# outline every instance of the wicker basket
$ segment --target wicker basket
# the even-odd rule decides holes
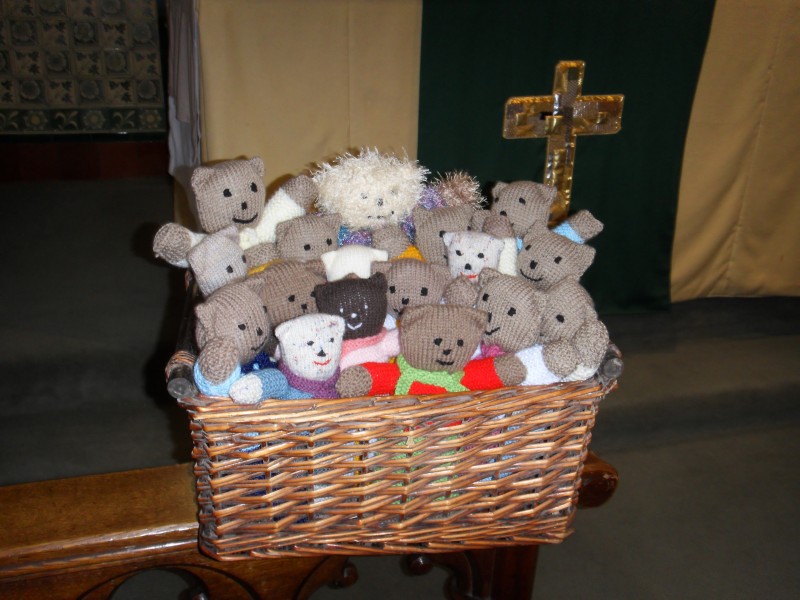
[[[419,552],[442,552],[508,545],[561,542],[568,534],[576,505],[580,476],[599,402],[617,383],[596,378],[585,382],[441,395],[268,401],[256,406],[236,405],[228,399],[196,397],[180,400],[191,416],[198,499],[201,549],[217,559],[332,554],[354,555]]]

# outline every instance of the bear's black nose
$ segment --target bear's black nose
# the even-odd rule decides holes
[[[443,355],[448,356],[452,351],[452,349],[446,349],[442,351],[442,353]]]
[[[326,353],[321,349],[317,354],[317,356],[321,357],[325,357],[326,355]]]
[[[401,301],[402,304],[404,305],[408,305],[410,300],[409,298],[403,298]]]
[[[308,305],[306,304],[301,304],[301,308],[304,312],[308,309]]]
[[[472,270],[472,267],[470,263],[466,263],[464,267],[466,271],[467,270]]]
[[[492,313],[490,312],[488,312],[488,322],[491,323],[492,319]]]
[[[243,210],[247,210],[248,205],[247,202],[242,202],[241,205],[241,209]]]
[[[537,265],[537,263],[535,260],[531,260],[529,264],[530,269],[535,269]]]
[[[258,327],[257,328],[256,330],[257,336],[261,336],[263,335],[263,331],[262,328]]]

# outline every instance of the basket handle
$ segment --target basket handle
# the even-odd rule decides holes
[[[179,399],[196,396],[198,392],[193,379],[193,368],[196,357],[196,349],[194,341],[195,318],[194,307],[198,298],[198,288],[191,274],[187,270],[186,287],[186,296],[174,353],[166,365],[165,372],[168,393],[174,398]]]
[[[604,392],[608,392],[616,386],[617,379],[622,375],[624,368],[621,352],[617,346],[610,342],[597,372],[597,376],[604,389]]]

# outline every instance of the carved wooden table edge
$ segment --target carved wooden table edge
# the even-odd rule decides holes
[[[97,599],[108,598],[127,579],[150,568],[184,571],[199,580],[206,597],[233,600],[241,598],[307,598],[323,585],[341,587],[353,584],[359,575],[347,556],[259,559],[218,562],[198,550],[194,481],[191,463],[172,466],[0,487],[0,532],[0,598]],[[413,554],[402,557],[408,574],[425,574],[435,565],[451,573],[445,594],[453,600],[530,599],[539,546],[513,546],[438,554]],[[578,507],[599,506],[609,499],[617,486],[618,474],[613,467],[589,451],[583,472]]]

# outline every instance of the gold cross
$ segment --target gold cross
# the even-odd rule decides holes
[[[556,187],[558,195],[551,212],[551,221],[560,221],[567,215],[571,198],[571,192],[577,135],[615,134],[620,130],[624,96],[620,95],[581,96],[585,66],[584,61],[561,61],[556,66],[552,96],[512,97],[506,101],[504,117],[503,137],[507,139],[548,137],[544,184]]]

